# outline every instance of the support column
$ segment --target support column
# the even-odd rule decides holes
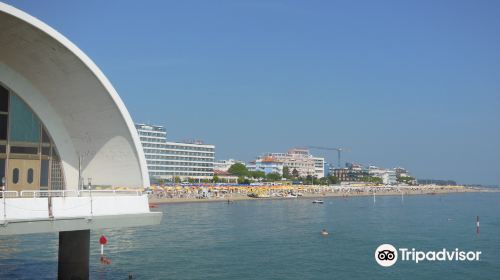
[[[59,233],[59,248],[58,271],[58,280],[69,279],[79,279],[84,280],[89,279],[89,262],[90,230],[80,230],[78,231],[64,231]]]

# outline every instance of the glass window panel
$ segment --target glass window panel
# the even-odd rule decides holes
[[[9,93],[7,89],[1,86],[0,87],[0,111],[3,112],[8,112],[8,101]]]
[[[42,143],[50,143],[50,139],[47,132],[46,131],[45,127],[42,127]]]
[[[43,187],[48,187],[49,173],[49,160],[42,160],[41,163],[41,167],[40,182],[40,186]]]
[[[14,94],[11,94],[9,118],[10,136],[9,135],[10,140],[16,141],[29,142],[39,142],[40,138],[40,123],[38,119],[32,112],[26,104],[18,97]]]
[[[0,154],[5,154],[6,152],[6,145],[0,145]]]
[[[42,147],[42,155],[50,156],[50,149],[52,148],[48,147]]]
[[[0,159],[0,184],[2,184],[2,178],[5,178],[5,169],[6,165],[5,167],[6,160],[4,159]]]
[[[7,132],[8,116],[3,114],[0,114],[0,140],[6,140],[7,138]]]
[[[57,152],[55,148],[53,148],[52,151],[52,159],[57,160],[59,160],[59,157]]]
[[[36,147],[24,147],[14,146],[10,147],[10,153],[25,154],[37,154],[38,152],[38,148]]]
[[[33,183],[34,173],[33,169],[31,168],[29,168],[27,174],[27,180],[28,184],[32,184]]]
[[[19,181],[19,170],[18,168],[14,168],[13,170],[12,179],[14,184],[17,184]]]

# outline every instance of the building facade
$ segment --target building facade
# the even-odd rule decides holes
[[[229,172],[220,170],[214,170],[214,177],[218,178],[218,181],[215,183],[238,183],[238,176],[232,175]]]
[[[192,179],[201,180],[213,179],[214,174],[215,146],[204,144],[198,141],[194,141],[190,143],[167,141],[167,135],[163,126],[143,124],[135,124],[144,150],[150,178],[154,179],[173,180],[178,177],[182,180]]]
[[[382,179],[383,184],[390,185],[397,183],[397,174],[396,170],[381,168],[374,166],[370,166],[366,167],[359,164],[350,163],[346,163],[346,168],[333,168],[333,175],[337,177],[340,181],[345,182],[361,182],[370,177],[376,177]]]
[[[321,178],[325,177],[325,159],[320,157],[313,157],[315,172],[316,179],[317,178]]]
[[[265,170],[279,173],[282,175],[283,171],[283,167],[287,167],[292,175],[296,169],[296,173],[301,177],[313,176],[317,178],[321,178],[325,176],[324,162],[325,162],[324,158],[312,156],[308,149],[300,148],[293,148],[284,153],[267,153],[260,157],[255,161],[250,163],[250,169],[260,170],[264,171]]]
[[[128,111],[110,82],[89,57],[68,39],[51,27],[32,16],[0,1],[0,79],[0,176],[2,180],[2,197],[3,205],[0,209],[0,235],[32,234],[50,232],[59,232],[58,255],[58,279],[89,279],[90,230],[109,228],[132,227],[159,224],[163,213],[150,212],[147,196],[141,194],[142,187],[150,186],[146,163],[139,138]],[[86,189],[81,188],[82,177],[86,180]]]
[[[362,166],[358,164],[356,164],[346,163],[346,167],[344,168],[333,168],[329,173],[333,175],[343,182],[360,182],[364,180],[369,174],[368,170]]]
[[[56,148],[44,125],[23,100],[18,95],[4,87],[0,83],[0,178],[4,178],[6,190],[12,191],[33,190],[64,190],[66,186],[60,158]]]
[[[1,5],[0,40],[5,43],[0,44],[0,175],[6,178],[6,190],[32,189],[37,190],[78,189],[82,178],[91,179],[93,185],[140,187],[150,185],[142,149],[130,115],[115,89],[96,65],[81,50],[65,37],[44,23],[8,5]]]
[[[214,170],[217,171],[228,171],[230,167],[236,163],[240,163],[244,165],[247,165],[242,161],[240,161],[232,159],[227,159],[229,160],[218,160],[214,162]]]
[[[265,157],[260,157],[254,161],[249,163],[247,167],[249,171],[260,171],[265,173],[266,175],[272,173],[277,173],[281,175],[283,175],[283,166],[284,166],[283,162],[278,160],[271,156],[263,156]]]
[[[397,184],[397,180],[396,171],[394,170],[376,167],[377,166],[369,166],[368,169],[369,176],[381,178],[384,184],[388,185],[392,185]]]

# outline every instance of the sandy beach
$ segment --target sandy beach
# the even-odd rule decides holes
[[[320,190],[316,187],[301,186],[295,188],[302,190],[294,192],[301,194],[296,197],[277,196],[261,197],[249,197],[248,194],[251,193],[250,188],[248,192],[238,193],[229,193],[213,195],[208,197],[194,196],[187,194],[181,195],[174,197],[162,197],[157,194],[153,194],[149,195],[149,202],[153,204],[184,203],[217,202],[222,202],[226,203],[230,202],[248,200],[269,200],[292,199],[318,199],[326,197],[340,197],[373,196],[375,193],[375,196],[406,195],[435,195],[459,193],[484,192],[498,192],[499,190],[481,188],[458,186],[427,186],[383,187],[376,186],[368,187],[331,187]]]

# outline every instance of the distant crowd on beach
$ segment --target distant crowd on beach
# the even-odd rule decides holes
[[[341,196],[382,195],[392,195],[431,194],[478,191],[480,190],[459,186],[443,186],[431,185],[409,186],[396,185],[392,186],[357,186],[341,185],[327,186],[305,185],[267,186],[243,186],[239,185],[231,186],[209,185],[204,185],[184,186],[181,185],[177,186],[154,186],[146,191],[150,199],[154,202],[185,201],[208,200],[233,200],[257,198],[279,198],[302,197]]]

